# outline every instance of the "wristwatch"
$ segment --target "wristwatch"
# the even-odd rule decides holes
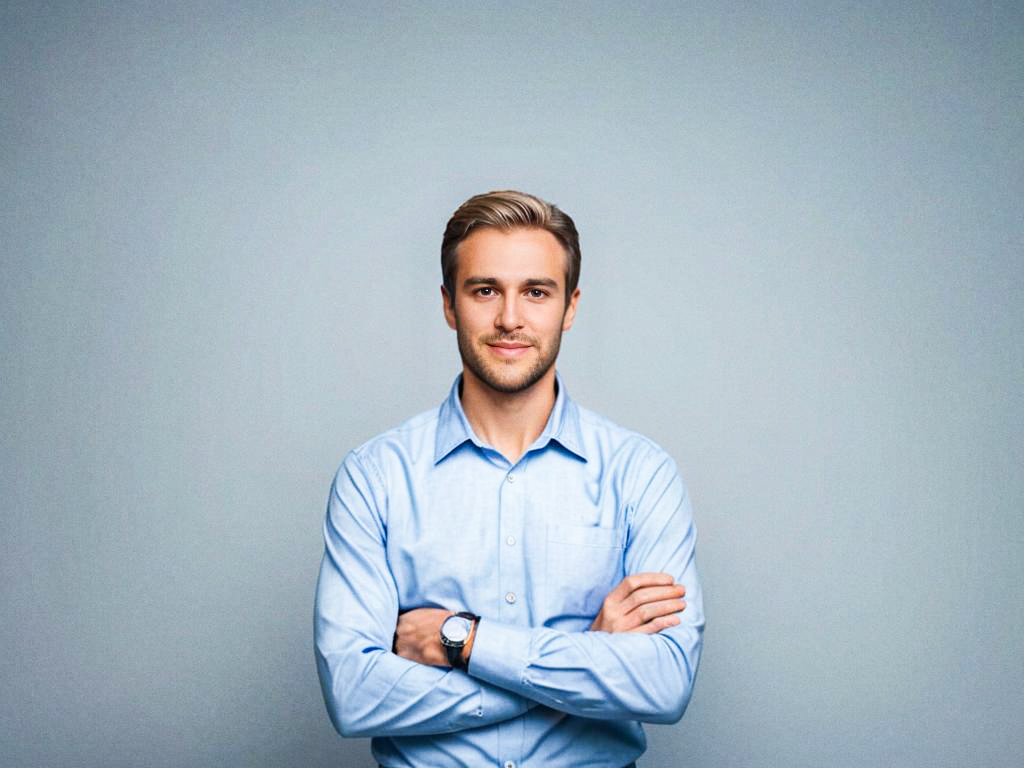
[[[480,617],[468,612],[463,611],[450,616],[441,624],[440,635],[441,644],[444,648],[450,665],[457,669],[465,669],[466,665],[462,658],[462,651],[471,634],[475,623],[479,621]]]

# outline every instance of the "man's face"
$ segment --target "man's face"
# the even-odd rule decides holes
[[[453,297],[442,288],[447,323],[457,332],[458,344],[466,372],[496,391],[509,394],[523,391],[539,381],[552,369],[558,354],[562,332],[569,329],[574,319],[579,290],[565,301],[567,254],[553,234],[541,229],[517,228],[508,231],[481,227],[458,245]]]

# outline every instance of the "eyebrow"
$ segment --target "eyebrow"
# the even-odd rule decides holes
[[[463,282],[463,287],[484,286],[496,286],[500,283],[496,278],[490,277],[469,277]],[[558,282],[550,278],[529,278],[522,282],[522,286],[537,287],[545,287],[553,289],[558,289]]]

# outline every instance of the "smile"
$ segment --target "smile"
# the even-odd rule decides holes
[[[517,343],[500,342],[487,345],[500,357],[508,359],[514,359],[523,356],[531,346]]]

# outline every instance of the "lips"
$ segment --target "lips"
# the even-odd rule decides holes
[[[499,357],[508,358],[516,358],[522,356],[530,347],[531,345],[517,342],[508,342],[500,341],[498,342],[489,342],[488,345]]]

